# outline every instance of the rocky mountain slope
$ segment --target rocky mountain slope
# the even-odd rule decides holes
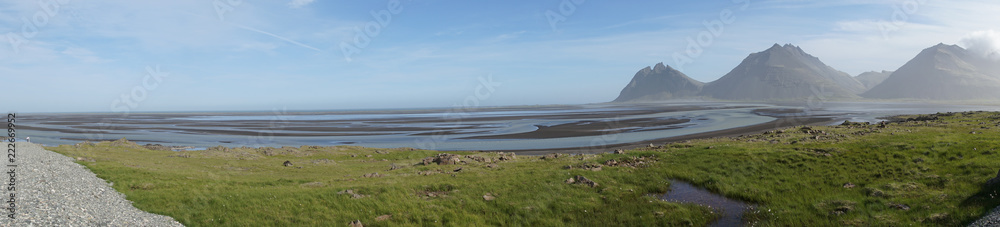
[[[643,101],[651,101],[692,97],[697,95],[701,90],[704,84],[689,77],[683,73],[665,65],[661,62],[652,67],[647,67],[642,69],[637,72],[627,86],[621,91],[619,96],[613,101],[618,102]]]
[[[939,44],[922,51],[915,57],[897,70],[883,82],[861,95],[866,98],[889,99],[895,99],[899,98],[908,99],[959,100],[1000,99],[1000,67],[997,62],[975,55],[963,48],[956,45]]]
[[[706,85],[699,94],[707,97],[730,100],[789,100],[806,98],[817,95],[828,97],[855,98],[857,94],[865,91],[864,85],[845,73],[828,66],[815,57],[804,52],[801,48],[788,44],[783,46],[776,44],[765,51],[751,54],[739,65],[723,77]]]
[[[864,85],[866,89],[870,89],[884,81],[887,78],[894,72],[883,70],[881,72],[873,71],[865,72],[854,77],[854,78],[860,82]]]

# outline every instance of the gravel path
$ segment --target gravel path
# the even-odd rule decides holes
[[[0,226],[184,226],[169,217],[145,212],[133,207],[130,201],[110,187],[108,183],[81,165],[74,163],[72,159],[44,149],[39,145],[22,142],[16,142],[16,192],[16,214],[13,220],[7,216],[11,213],[6,209],[0,210]],[[10,206],[8,186],[9,180],[9,160],[2,158],[2,178],[3,186],[0,190],[3,209]],[[0,143],[5,149],[8,143]]]
[[[1000,226],[1000,206],[999,206],[994,209],[987,215],[969,225],[969,226],[974,227],[995,227]]]

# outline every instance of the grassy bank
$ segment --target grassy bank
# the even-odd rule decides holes
[[[716,217],[706,207],[663,202],[650,195],[668,191],[670,178],[682,179],[724,195],[760,204],[759,211],[748,216],[764,225],[956,225],[973,221],[1000,203],[997,188],[985,188],[981,185],[1000,170],[1000,114],[989,112],[932,115],[885,125],[849,124],[825,127],[794,127],[746,137],[695,140],[615,154],[536,157],[494,153],[446,152],[455,155],[429,159],[443,152],[405,149],[379,149],[356,147],[222,148],[180,152],[153,150],[125,141],[70,145],[47,148],[76,159],[125,195],[140,209],[170,216],[189,226],[245,225],[343,225],[358,219],[367,226],[404,225],[704,225]],[[571,185],[567,180],[581,175],[597,185],[576,178]]]

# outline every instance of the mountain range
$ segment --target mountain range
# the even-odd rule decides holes
[[[819,95],[825,98],[848,99],[872,98],[877,99],[914,99],[959,100],[1000,99],[1000,63],[975,54],[956,45],[939,44],[923,50],[907,63],[895,71],[866,72],[854,77],[826,65],[818,58],[808,54],[799,47],[790,44],[782,45],[775,44],[766,50],[751,54],[732,70],[717,80],[707,83],[703,83],[693,79],[681,72],[661,63],[639,70],[613,102],[645,102],[678,99],[704,99],[769,101],[800,100]]]
[[[997,63],[972,53],[965,49],[956,45],[939,44],[922,51],[914,58],[895,71],[881,83],[861,95],[867,98],[890,99],[919,99],[954,100],[1000,99],[1000,70],[997,70]]]

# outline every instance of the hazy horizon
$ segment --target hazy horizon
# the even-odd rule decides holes
[[[244,1],[179,1],[159,2],[50,0],[0,3],[2,30],[0,60],[9,63],[0,67],[8,98],[4,112],[131,112],[325,110],[390,109],[601,103],[613,100],[639,69],[663,62],[701,82],[719,79],[751,53],[763,51],[773,44],[795,44],[830,66],[854,76],[867,71],[895,70],[923,49],[939,43],[954,44],[986,53],[1000,49],[993,13],[1000,10],[1000,3],[987,1],[781,1],[666,2],[536,1],[515,2],[325,1],[299,0],[263,3]]]

